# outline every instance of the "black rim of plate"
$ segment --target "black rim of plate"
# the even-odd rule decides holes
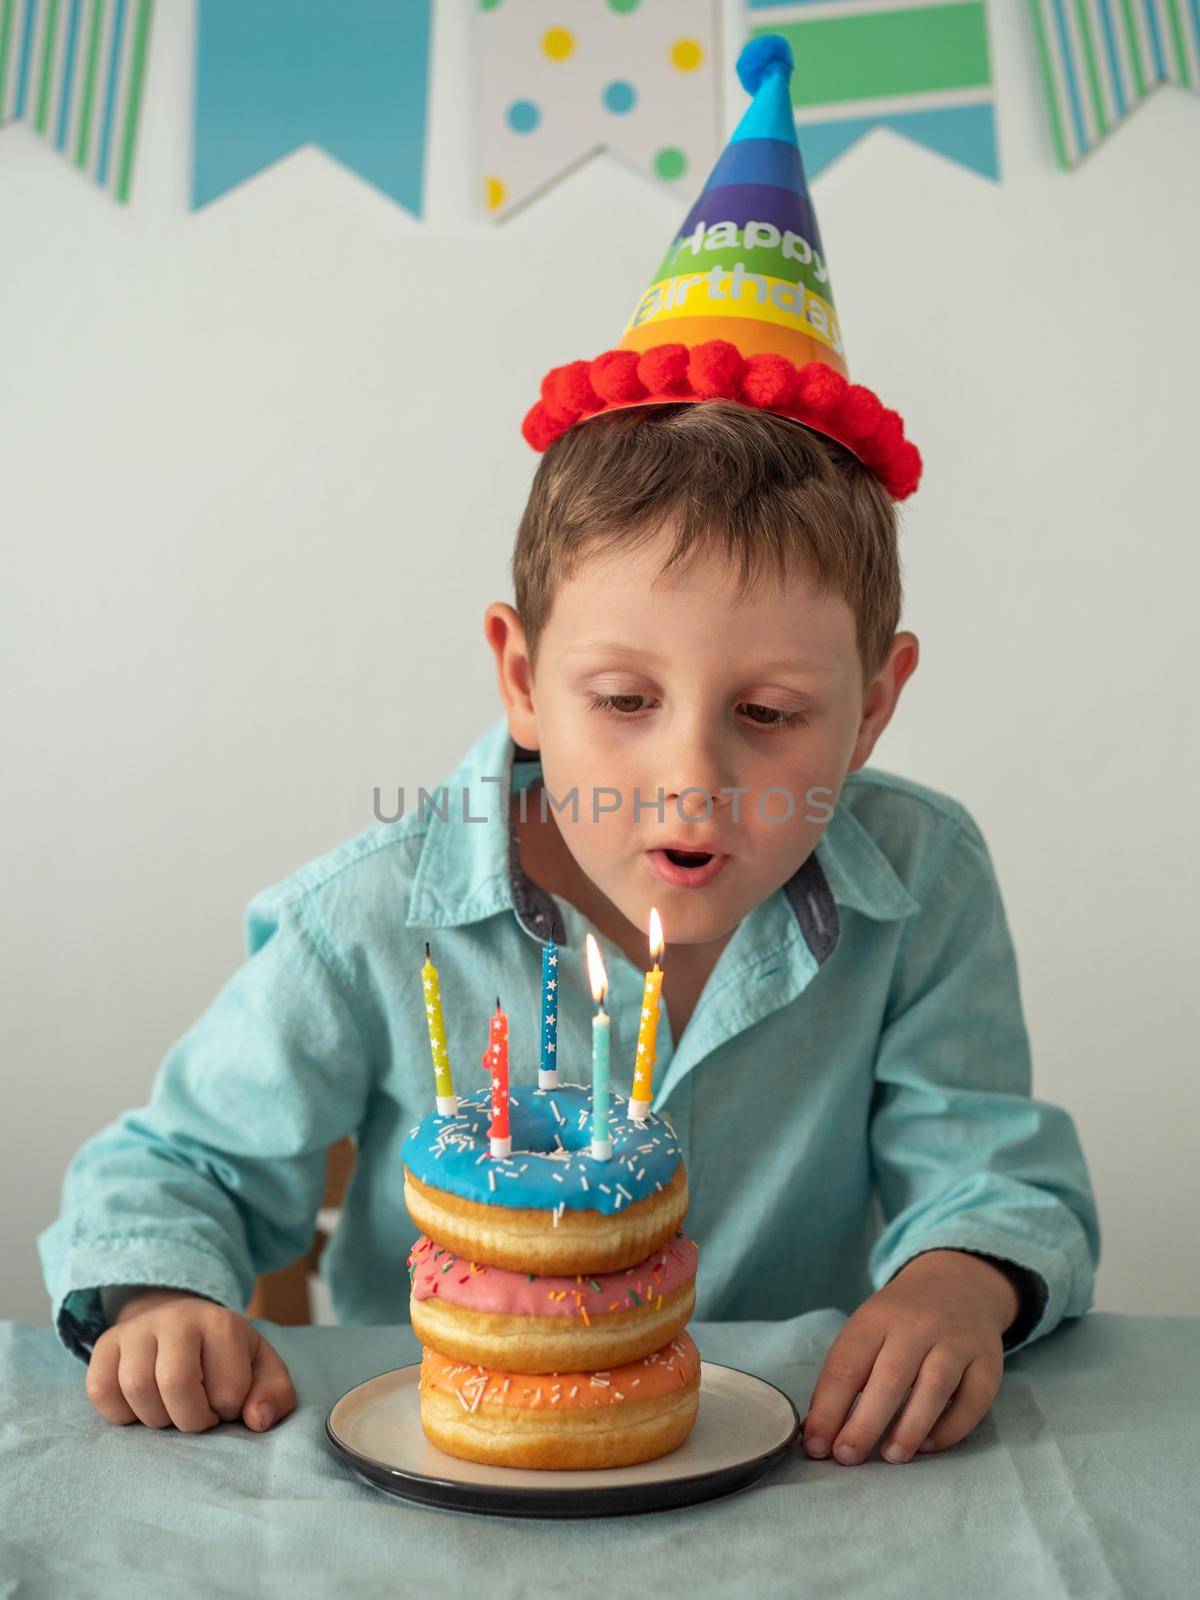
[[[394,1468],[362,1454],[337,1436],[332,1426],[332,1414],[345,1395],[329,1407],[324,1432],[331,1446],[366,1480],[394,1496],[438,1508],[487,1514],[537,1518],[563,1518],[627,1514],[676,1508],[721,1497],[752,1485],[792,1451],[801,1430],[800,1416],[790,1397],[771,1382],[742,1369],[701,1361],[709,1370],[735,1372],[774,1391],[792,1413],[792,1425],[783,1441],[762,1454],[710,1471],[657,1481],[587,1488],[537,1489],[470,1483]],[[357,1388],[420,1364],[411,1363],[409,1368],[391,1369],[353,1387]]]

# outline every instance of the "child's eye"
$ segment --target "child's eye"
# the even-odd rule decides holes
[[[766,719],[762,719],[755,715],[748,716],[748,720],[758,727],[775,729],[806,725],[807,719],[799,712],[785,712],[777,708],[754,703],[745,703],[744,710],[749,713],[766,713]]]
[[[757,727],[772,730],[806,725],[807,719],[799,712],[785,712],[777,708],[754,703],[745,703],[743,709],[748,715],[745,719]],[[612,694],[600,695],[592,693],[589,697],[590,708],[615,716],[628,719],[643,709],[647,696],[632,694]]]
[[[589,698],[592,709],[603,711],[614,715],[627,717],[642,708],[641,704],[647,697],[634,694],[616,694],[602,695],[592,694]]]

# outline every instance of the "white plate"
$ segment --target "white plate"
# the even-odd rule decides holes
[[[419,1363],[380,1375],[353,1388],[330,1408],[325,1429],[330,1443],[364,1479],[395,1495],[449,1509],[527,1517],[592,1516],[668,1509],[725,1495],[754,1483],[792,1449],[800,1433],[800,1419],[791,1399],[767,1382],[732,1368],[702,1361],[699,1411],[693,1431],[679,1448],[655,1460],[631,1467],[596,1470],[554,1471],[497,1467],[463,1461],[442,1451],[426,1439],[419,1420],[418,1395]]]

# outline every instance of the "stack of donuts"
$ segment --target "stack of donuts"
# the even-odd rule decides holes
[[[420,1234],[409,1255],[411,1323],[424,1348],[418,1397],[425,1436],[451,1456],[496,1465],[560,1469],[622,1467],[661,1456],[681,1444],[693,1427],[699,1401],[700,1357],[685,1328],[693,1309],[697,1248],[682,1227],[688,1204],[687,1179],[678,1140],[667,1118],[649,1112],[634,1121],[623,1096],[611,1094],[612,1158],[598,1161],[591,1153],[592,1092],[581,1085],[517,1086],[510,1092],[511,1155],[496,1158],[489,1148],[489,1095],[460,1095],[455,1115],[431,1114],[410,1131],[403,1148],[406,1204]]]

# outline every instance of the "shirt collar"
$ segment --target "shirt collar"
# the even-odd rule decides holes
[[[455,770],[430,796],[429,816],[408,902],[406,924],[441,927],[465,924],[511,909],[532,938],[567,943],[563,919],[553,896],[532,881],[521,866],[513,821],[507,827],[501,797],[524,788],[541,771],[537,755],[516,745],[502,716],[473,744]],[[819,965],[831,954],[839,935],[838,906],[845,906],[880,921],[904,917],[919,909],[881,849],[845,805],[837,805],[814,851],[781,888]]]

